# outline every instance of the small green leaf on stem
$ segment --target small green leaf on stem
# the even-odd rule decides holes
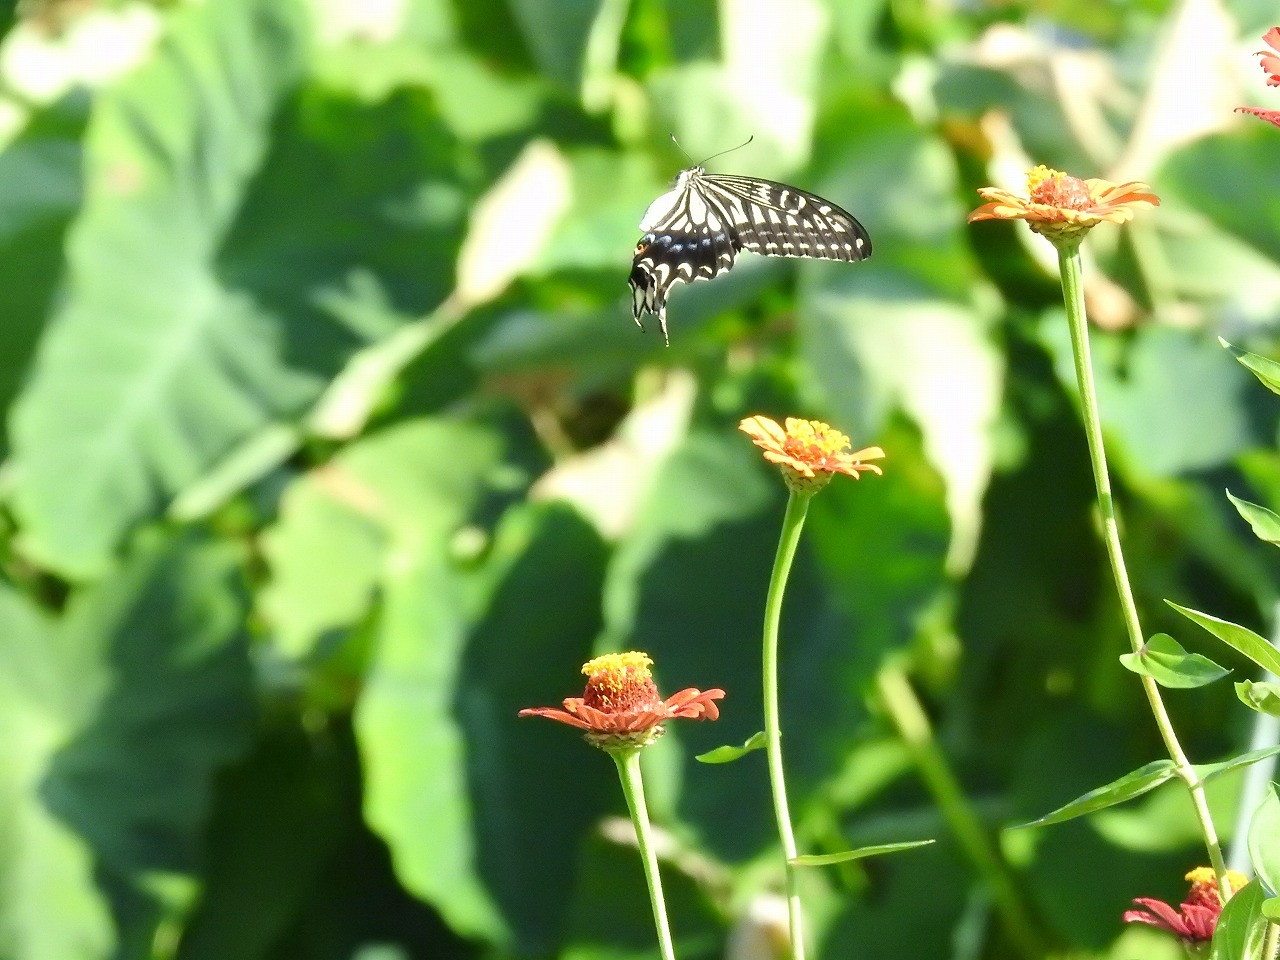
[[[934,843],[934,839],[927,839],[862,847],[830,854],[812,855],[803,855],[793,858],[790,862],[796,866],[822,866],[912,849]]]
[[[1260,539],[1267,542],[1280,545],[1280,515],[1266,508],[1238,498],[1233,495],[1227,489],[1226,494],[1239,513],[1251,526],[1255,535]]]
[[[1222,762],[1209,764],[1197,764],[1192,767],[1201,781],[1205,782],[1231,770],[1248,765],[1280,753],[1280,746],[1274,746],[1268,748],[1252,751]]]
[[[1137,674],[1148,676],[1164,687],[1185,689],[1204,686],[1227,675],[1231,672],[1200,654],[1190,654],[1173,638],[1167,634],[1160,633],[1152,636],[1144,645],[1140,652],[1121,655],[1119,659],[1125,668]]]
[[[715,764],[729,763],[738,759],[746,754],[766,747],[765,731],[759,731],[754,734],[740,746],[723,745],[705,753],[697,755],[695,759],[702,763]]]
[[[1261,356],[1244,350],[1219,337],[1219,342],[1244,366],[1249,370],[1266,386],[1275,393],[1280,394],[1280,364]]]
[[[1166,600],[1167,604],[1189,619],[1201,626],[1251,660],[1263,669],[1275,674],[1280,674],[1280,653],[1263,637],[1245,627],[1225,621]]]
[[[1013,829],[1046,826],[1077,818],[1135,798],[1174,778],[1176,774],[1176,766],[1171,760],[1165,759],[1149,763],[1107,784],[1085,794],[1039,819],[1010,828]]]
[[[1247,680],[1235,684],[1235,689],[1239,700],[1251,709],[1261,713],[1280,717],[1280,684],[1272,682],[1263,682]]]

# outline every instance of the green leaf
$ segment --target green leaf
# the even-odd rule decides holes
[[[875,845],[830,854],[797,856],[789,861],[796,866],[820,866],[849,861],[916,848],[934,843],[932,839]]]
[[[1272,897],[1263,901],[1260,910],[1262,916],[1273,923],[1280,923],[1280,897]]]
[[[1234,769],[1249,765],[1280,753],[1280,746],[1276,746],[1252,751],[1219,763],[1193,765],[1194,770],[1202,781],[1208,781]]]
[[[1280,831],[1280,784],[1271,782],[1262,801],[1253,813],[1248,829],[1248,846],[1252,865],[1257,878],[1264,882],[1270,892],[1280,891]]]
[[[1091,334],[1099,404],[1108,436],[1114,438],[1121,467],[1142,477],[1168,478],[1225,464],[1257,442],[1248,400],[1255,392],[1245,375],[1205,339],[1191,331],[1151,325],[1121,334],[1114,331]],[[1075,384],[1074,362],[1068,329],[1061,312],[1055,308],[1044,315],[1040,333],[1054,355],[1055,369],[1063,384]],[[1172,368],[1206,386],[1193,396],[1171,381],[1167,374]]]
[[[764,748],[766,744],[766,736],[764,731],[759,731],[754,734],[740,746],[724,745],[696,756],[699,762],[711,764],[721,764],[731,762],[751,752]]]
[[[41,562],[64,573],[88,577],[106,569],[119,538],[132,524],[159,511],[164,502],[239,438],[263,424],[274,411],[296,407],[317,385],[263,352],[274,336],[263,304],[223,285],[213,262],[265,154],[273,109],[298,69],[303,30],[295,3],[275,0],[230,0],[182,8],[174,14],[162,45],[150,60],[96,100],[85,140],[87,199],[67,241],[68,276],[63,305],[48,330],[32,380],[14,410],[15,508],[23,523],[26,548]]]
[[[1187,608],[1167,600],[1167,604],[1189,619],[1198,624],[1248,658],[1263,669],[1273,674],[1280,674],[1280,653],[1265,638],[1242,626]]]
[[[1261,946],[1266,933],[1267,924],[1262,914],[1262,904],[1268,898],[1261,883],[1251,882],[1234,894],[1224,907],[1216,926],[1209,953],[1209,960],[1258,960],[1261,956]]]
[[[58,747],[73,735],[81,712],[75,704],[91,699],[101,690],[101,678],[89,658],[76,656],[59,637],[52,622],[0,580],[0,746],[0,877],[0,956],[33,960],[61,960],[65,958],[106,958],[116,951],[110,912],[94,884],[94,854],[87,842],[49,809],[40,796],[40,785]]]
[[[290,486],[283,497],[279,522],[263,534],[263,548],[272,578],[260,596],[261,610],[274,628],[278,647],[285,656],[298,659],[310,654],[324,636],[350,628],[368,613],[390,552],[406,542],[449,537],[484,470],[491,468],[498,447],[494,435],[476,426],[429,420],[406,421],[350,445],[323,467]],[[463,464],[444,453],[450,449],[469,451]]]
[[[400,883],[439,912],[456,932],[489,942],[548,941],[561,923],[571,887],[540,882],[551,864],[580,841],[604,806],[591,798],[594,790],[616,797],[616,785],[602,768],[598,778],[582,774],[591,763],[608,764],[565,727],[517,717],[520,707],[537,705],[573,679],[600,631],[600,585],[606,552],[598,536],[574,512],[550,503],[507,510],[481,557],[455,554],[455,535],[486,491],[500,452],[496,437],[475,425],[432,422],[400,428],[405,435],[343,465],[360,469],[361,487],[373,491],[391,547],[375,575],[379,599],[375,651],[354,718],[364,777],[365,819],[389,846]]]
[[[1176,640],[1167,634],[1160,633],[1151,637],[1144,645],[1140,652],[1121,655],[1119,659],[1123,666],[1132,672],[1150,677],[1163,686],[1170,688],[1194,688],[1204,686],[1228,675],[1230,671],[1199,654],[1188,654]]]
[[[1059,823],[1092,813],[1137,797],[1176,777],[1176,768],[1172,761],[1166,759],[1152,762],[1081,796],[1067,804],[1036,820],[1009,829],[1020,829],[1043,826]]]
[[[1280,394],[1280,363],[1242,349],[1219,337],[1219,343],[1229,351],[1242,365],[1256,376],[1258,380],[1275,393]]]
[[[1250,708],[1258,712],[1274,716],[1280,716],[1280,683],[1264,681],[1257,681],[1245,680],[1234,685],[1237,695],[1241,702]]]
[[[1241,516],[1250,523],[1254,533],[1259,539],[1276,544],[1280,544],[1280,515],[1266,508],[1234,497],[1228,489],[1226,494]]]

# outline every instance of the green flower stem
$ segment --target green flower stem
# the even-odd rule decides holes
[[[986,884],[1006,932],[1021,954],[1028,958],[1044,957],[1047,951],[1007,865],[995,846],[934,739],[928,719],[905,674],[896,665],[887,665],[878,672],[876,682],[880,699],[911,755],[912,760],[943,815],[953,835]]]
[[[623,791],[635,830],[649,892],[661,954],[663,960],[676,960],[664,901],[657,857],[653,844],[652,832],[643,789],[639,749],[609,751],[617,766]]]
[[[1123,556],[1105,454],[1090,353],[1084,300],[1079,242],[1056,242],[1084,424],[1098,499],[1103,539],[1112,570],[1130,643],[1134,652],[1140,652],[1145,642]],[[1180,777],[1188,788],[1223,902],[1230,898],[1225,864],[1202,784],[1181,747],[1162,699],[1158,684],[1148,676],[1139,676],[1162,739]]]
[[[792,960],[804,960],[803,919],[798,886],[798,869],[793,862],[798,854],[790,817],[784,777],[779,716],[778,647],[780,615],[786,583],[803,527],[811,494],[792,491],[789,497],[766,599],[763,634],[763,695],[767,764],[779,835],[785,860],[785,879]]]

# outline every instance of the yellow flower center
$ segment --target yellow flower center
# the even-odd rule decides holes
[[[1185,875],[1185,879],[1193,885],[1207,885],[1216,889],[1216,876],[1212,868],[1201,866],[1193,869]],[[1236,870],[1229,870],[1226,875],[1229,888],[1233,894],[1243,887],[1248,883],[1248,878]]]
[[[642,652],[630,651],[602,655],[584,664],[581,671],[589,677],[583,699],[583,703],[607,713],[617,713],[659,704],[661,700],[649,669],[652,659]]]
[[[851,444],[848,436],[821,421],[812,421],[789,418],[786,424],[786,439],[782,448],[787,455],[803,462],[813,464],[822,463],[846,449]]]
[[[1032,202],[1065,209],[1080,210],[1090,209],[1094,202],[1087,185],[1080,179],[1039,164],[1028,173],[1026,179],[1028,195]]]

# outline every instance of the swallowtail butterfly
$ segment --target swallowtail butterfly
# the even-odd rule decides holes
[[[656,313],[665,342],[669,343],[666,315],[667,299],[672,285],[713,278],[732,268],[740,249],[767,256],[802,257],[858,262],[872,255],[871,237],[853,216],[830,201],[788,185],[750,177],[707,174],[703,166],[696,165],[680,172],[673,189],[652,202],[639,225],[644,234],[636,246],[629,281],[633,299],[633,316],[638,326],[644,313]]]

